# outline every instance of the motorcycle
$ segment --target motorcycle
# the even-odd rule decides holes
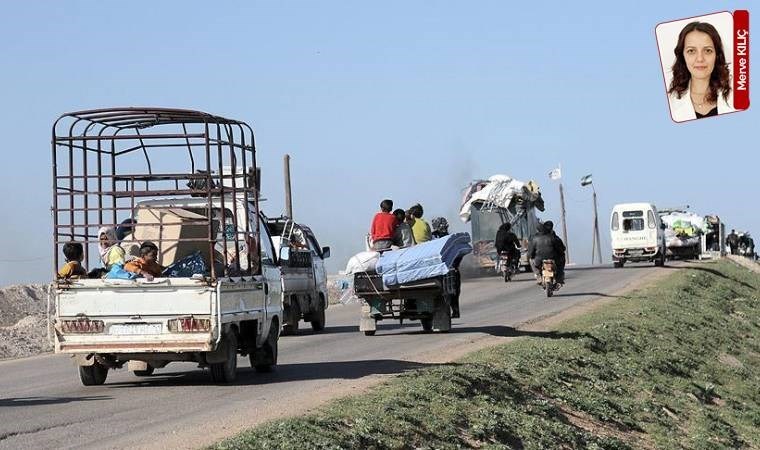
[[[547,297],[552,297],[554,291],[559,290],[560,284],[556,282],[555,276],[556,270],[556,264],[554,260],[548,259],[542,261],[542,268],[540,277],[540,282],[541,286],[545,291]]]
[[[497,272],[501,274],[504,278],[504,282],[509,282],[515,274],[519,273],[519,259],[515,258],[511,258],[509,252],[500,252],[499,257],[499,262],[497,268]]]

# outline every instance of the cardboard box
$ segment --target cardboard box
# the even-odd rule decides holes
[[[182,208],[170,208],[142,207],[137,210],[136,218],[137,224],[134,228],[134,232],[123,241],[122,245],[128,255],[139,256],[139,250],[140,244],[146,241],[151,241],[159,247],[159,263],[166,266],[199,250],[206,261],[210,261],[209,255],[208,232],[207,217]],[[216,235],[218,226],[214,226],[212,236]],[[184,239],[201,239],[203,240],[184,241]]]

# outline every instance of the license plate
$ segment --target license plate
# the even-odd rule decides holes
[[[109,333],[113,335],[144,335],[161,334],[162,330],[162,324],[158,323],[153,323],[149,324],[115,324],[110,326]]]

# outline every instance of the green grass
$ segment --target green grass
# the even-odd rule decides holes
[[[268,423],[217,444],[217,449],[340,449],[556,448],[601,449],[651,448],[676,449],[760,448],[760,276],[727,262],[716,262],[677,272],[655,286],[632,293],[585,316],[564,323],[556,333],[539,333],[475,353],[458,362],[407,372],[365,394],[332,402],[315,414]]]

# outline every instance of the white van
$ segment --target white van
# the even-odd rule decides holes
[[[611,241],[613,253],[612,257],[615,268],[620,268],[627,262],[640,262],[644,261],[653,262],[660,267],[665,263],[665,239],[663,227],[655,205],[648,203],[626,203],[614,205],[611,216]]]

